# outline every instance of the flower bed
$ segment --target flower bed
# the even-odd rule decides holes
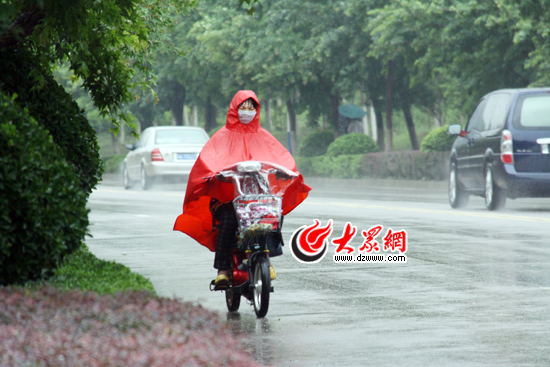
[[[201,307],[171,299],[156,297],[151,292],[133,291],[101,296],[91,292],[62,291],[52,287],[44,287],[34,291],[18,288],[0,288],[0,366],[152,366],[259,366],[242,349],[241,344],[219,319],[216,314]]]

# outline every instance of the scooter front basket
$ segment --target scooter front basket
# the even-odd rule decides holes
[[[243,195],[234,199],[233,203],[239,224],[239,231],[241,232],[253,226],[260,231],[274,231],[278,229],[281,223],[282,207],[282,201],[281,197],[270,195]]]

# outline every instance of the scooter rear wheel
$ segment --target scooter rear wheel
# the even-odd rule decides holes
[[[238,311],[240,305],[241,295],[239,294],[235,294],[231,288],[228,288],[225,292],[227,308],[229,312],[234,312]]]
[[[255,262],[253,278],[253,301],[255,312],[258,318],[263,318],[267,314],[269,305],[269,297],[271,285],[271,280],[269,270],[269,264],[267,258],[263,257],[259,257],[259,259]]]

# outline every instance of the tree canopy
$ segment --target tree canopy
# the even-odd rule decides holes
[[[323,116],[337,135],[338,123],[337,106],[361,92],[373,103],[379,120],[385,119],[391,140],[391,110],[401,109],[406,117],[413,148],[418,148],[418,141],[413,142],[414,126],[410,106],[417,106],[431,113],[444,123],[444,111],[449,108],[459,113],[453,122],[464,121],[481,95],[495,89],[549,84],[550,47],[547,41],[550,1],[493,0],[482,2],[466,0],[397,0],[389,2],[378,0],[306,0],[298,2],[288,0],[242,1],[220,0],[211,2],[199,2],[197,8],[181,18],[172,39],[189,52],[187,58],[161,57],[156,60],[158,69],[165,80],[175,81],[183,87],[186,103],[204,106],[208,103],[224,109],[235,90],[245,88],[255,89],[263,99],[279,99],[290,103],[294,113],[307,111],[308,119],[316,125]],[[164,87],[159,82],[159,93]]]
[[[390,2],[379,0],[306,0],[298,2],[289,0],[224,0],[208,1],[144,0],[76,1],[9,0],[0,3],[0,48],[3,52],[10,45],[24,42],[33,49],[41,63],[51,65],[59,61],[67,62],[74,75],[90,93],[94,104],[102,115],[127,118],[123,106],[142,96],[130,109],[142,119],[151,122],[159,111],[170,110],[177,123],[183,124],[183,104],[198,106],[205,112],[205,128],[214,129],[217,111],[224,110],[236,89],[255,89],[264,100],[281,100],[294,115],[306,111],[310,124],[318,126],[322,120],[338,135],[338,105],[362,92],[375,108],[380,130],[390,130],[387,139],[391,150],[391,111],[399,109],[406,115],[413,148],[417,148],[411,106],[420,107],[444,123],[445,110],[457,111],[463,121],[483,93],[499,88],[547,85],[550,80],[549,10],[550,0],[521,1],[517,0],[491,0],[483,2],[464,0],[395,0]],[[148,97],[144,89],[150,85],[155,75],[157,79],[156,91],[159,99]],[[160,104],[156,109],[150,107],[152,102]]]
[[[81,79],[83,87],[89,91],[95,105],[104,116],[111,115],[115,124],[119,121],[116,116],[126,118],[122,104],[132,101],[134,89],[148,87],[153,76],[151,65],[152,55],[169,40],[168,31],[173,25],[173,14],[185,10],[194,4],[194,0],[109,0],[105,1],[83,0],[8,0],[0,2],[0,52],[8,53],[20,48],[28,48],[34,53],[36,63],[51,70],[60,62],[67,62],[75,77]],[[35,75],[38,84],[42,83],[42,76]]]

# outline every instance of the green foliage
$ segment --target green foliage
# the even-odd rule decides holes
[[[453,144],[457,137],[447,133],[448,124],[446,125],[435,129],[430,132],[422,141],[420,149],[421,152],[434,152],[438,151],[445,152],[449,152]]]
[[[0,74],[0,89],[7,94],[17,94],[16,103],[27,108],[31,116],[52,135],[54,143],[61,148],[61,154],[72,166],[83,190],[89,195],[92,190],[101,179],[102,165],[99,155],[99,147],[94,129],[90,125],[76,103],[71,97],[53,78],[46,69],[38,66],[36,57],[29,52],[22,50],[11,50],[0,58],[0,70],[5,71]],[[41,86],[36,85],[35,77],[39,77],[43,82]]]
[[[351,133],[339,137],[332,143],[328,146],[327,155],[336,157],[343,154],[347,155],[354,154],[365,154],[379,150],[377,145],[372,138],[364,134],[356,133]]]
[[[0,262],[0,285],[14,284],[49,276],[64,257],[79,247],[84,236],[88,223],[86,205],[86,197],[73,170],[63,157],[63,152],[52,141],[50,135],[23,110],[9,98],[0,93],[0,183]]]
[[[105,167],[105,173],[121,173],[122,171],[122,164],[126,156],[127,155],[121,154],[117,155],[115,155],[102,157]]]
[[[305,157],[310,157],[324,155],[327,151],[328,147],[334,140],[334,134],[329,131],[319,131],[312,133],[305,138],[301,144],[299,150],[299,155]]]
[[[92,291],[101,294],[113,294],[117,292],[132,290],[138,291],[143,290],[155,293],[152,283],[149,280],[138,274],[131,271],[125,266],[112,261],[101,260],[91,253],[86,245],[82,244],[80,248],[65,258],[63,265],[56,270],[54,275],[46,281],[28,283],[27,285],[34,288],[48,284],[60,289],[77,289],[83,291]]]
[[[504,0],[478,1],[460,0],[451,2],[405,0],[390,3],[386,6],[373,9],[369,12],[368,28],[374,41],[369,53],[386,61],[398,57],[403,57],[412,76],[412,85],[432,80],[427,84],[434,95],[462,108],[463,113],[469,113],[479,98],[490,91],[502,88],[525,87],[532,81],[532,72],[525,68],[527,59],[534,49],[530,37],[518,37],[516,29],[518,22],[522,23],[514,0]],[[532,28],[523,35],[536,33]],[[531,6],[532,2],[524,2],[526,7]],[[545,25],[541,30],[549,28]]]
[[[56,62],[67,61],[76,78],[81,78],[84,88],[90,92],[95,105],[101,112],[103,116],[112,116],[114,124],[118,124],[118,117],[130,123],[130,118],[124,108],[124,104],[132,101],[134,89],[146,89],[152,85],[154,77],[151,66],[151,57],[160,47],[175,49],[170,43],[168,32],[174,25],[173,14],[185,11],[195,4],[195,0],[118,0],[106,1],[84,0],[62,1],[53,0],[37,1],[21,1],[10,0],[1,2],[4,13],[0,19],[0,25],[12,23],[18,18],[32,30],[25,40],[24,34],[19,34],[17,49],[29,47],[23,42],[28,40],[37,55],[37,63],[51,70]],[[43,81],[38,77],[34,81],[40,85]],[[2,35],[8,30],[0,28]],[[29,15],[37,15],[35,20]],[[13,31],[21,33],[19,28]],[[0,40],[0,49],[4,46]]]

